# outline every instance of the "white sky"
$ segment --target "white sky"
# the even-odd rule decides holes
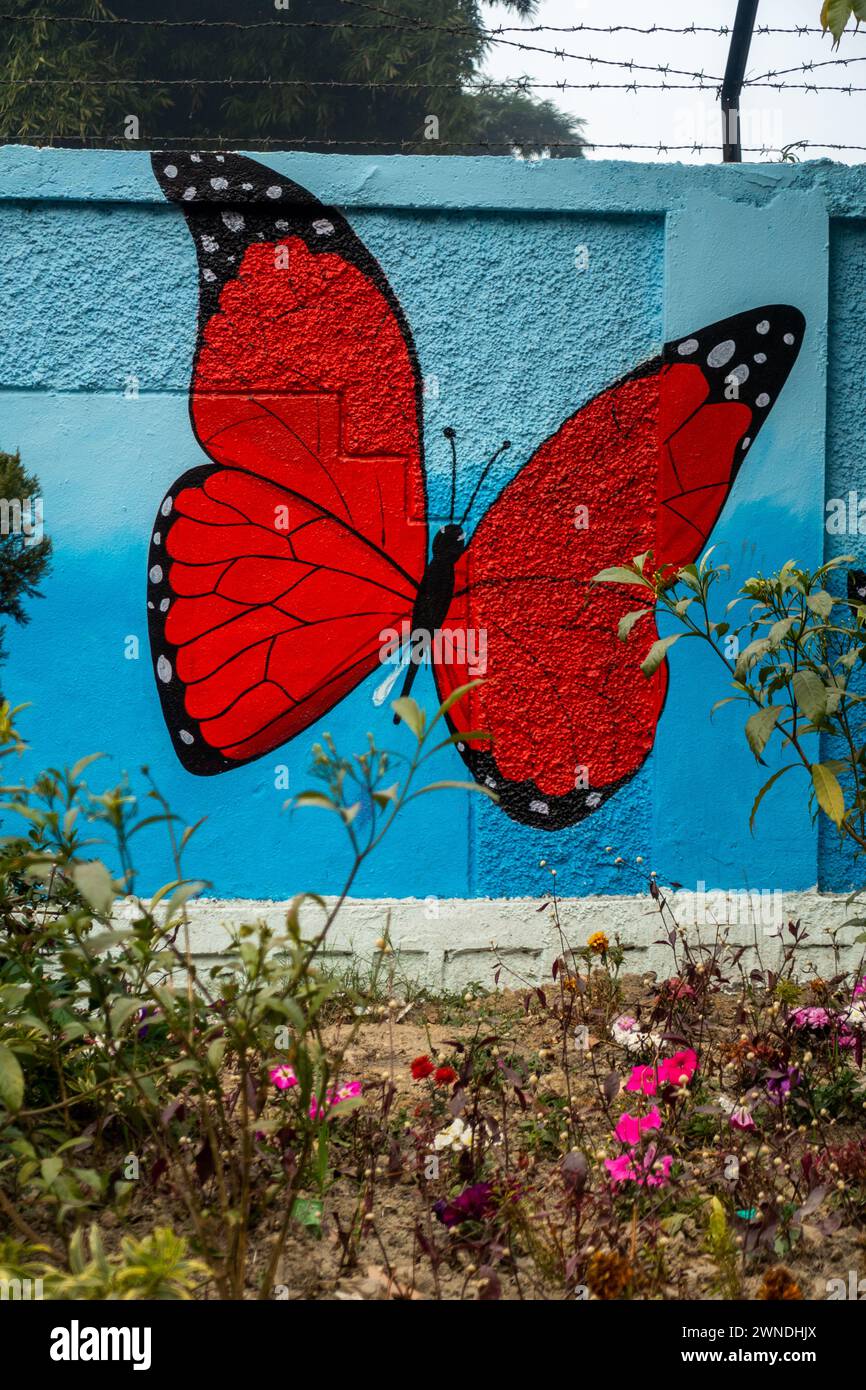
[[[551,98],[560,108],[585,117],[584,136],[600,143],[721,144],[721,109],[714,89],[701,91],[536,91],[535,96]],[[743,146],[783,147],[803,139],[818,143],[866,144],[866,92],[849,94],[761,88],[742,92],[741,111]],[[713,35],[551,33],[527,33],[525,43],[572,53],[653,65],[664,64],[722,79],[730,37]],[[575,25],[733,25],[737,0],[585,0],[541,0],[535,17],[524,24]],[[835,53],[830,35],[754,35],[750,49],[747,76],[833,58],[860,58],[858,62],[785,77],[783,81],[866,87],[866,25],[846,33]],[[625,71],[492,44],[483,73],[497,81],[525,76],[536,82],[577,81],[627,82],[631,75]],[[821,0],[760,0],[756,24],[789,27],[800,24],[818,28]],[[589,157],[653,161],[720,162],[721,152],[590,150]],[[514,13],[495,4],[482,5],[487,27],[520,24]],[[845,152],[816,149],[799,158],[829,158],[850,163],[866,162],[866,151]],[[661,74],[635,73],[637,81],[662,82]],[[744,154],[744,159],[772,159],[774,155]],[[669,82],[688,83],[688,78],[671,75]],[[519,32],[502,36],[520,42]]]

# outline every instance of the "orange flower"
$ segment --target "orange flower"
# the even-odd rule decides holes
[[[588,948],[595,954],[602,956],[606,954],[609,948],[609,939],[603,931],[597,931],[589,936],[587,943]]]

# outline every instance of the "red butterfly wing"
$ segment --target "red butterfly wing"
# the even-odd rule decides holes
[[[149,594],[151,645],[164,714],[178,756],[190,772],[216,773],[267,753],[321,716],[379,664],[380,631],[410,616],[427,555],[419,372],[409,328],[382,271],[339,213],[272,171],[238,155],[157,155],[152,160],[163,192],[182,207],[195,242],[200,276],[199,338],[189,399],[195,435],[212,462],[183,476],[163,501],[150,547]]]
[[[745,455],[787,377],[802,342],[805,321],[798,310],[785,306],[769,306],[719,322],[665,347],[663,356],[592,400],[550,437],[501,493],[481,521],[457,569],[454,597],[443,627],[453,655],[486,649],[486,662],[437,664],[436,677],[441,697],[481,673],[484,682],[451,710],[454,730],[484,729],[493,742],[460,744],[461,754],[476,779],[497,790],[504,810],[515,820],[550,830],[573,824],[598,807],[640,768],[652,746],[668,680],[664,663],[649,681],[616,636],[619,619],[646,604],[639,586],[590,585],[596,572],[651,549],[663,560],[682,565],[695,559],[706,542]],[[650,611],[634,627],[645,647],[657,636]]]

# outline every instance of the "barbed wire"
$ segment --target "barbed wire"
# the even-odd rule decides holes
[[[297,28],[346,29],[364,31],[396,30],[415,33],[440,32],[455,36],[460,35],[485,37],[487,31],[474,30],[466,26],[439,25],[420,20],[416,26],[405,23],[383,25],[357,22],[352,20],[340,21],[305,20],[301,21],[262,21],[251,24],[234,21],[191,20],[185,21],[122,20],[117,22],[138,26],[206,28],[229,27],[236,29],[254,29],[280,27]],[[645,64],[632,59],[614,59],[570,52],[564,49],[523,43],[515,40],[497,39],[492,41],[526,52],[534,52],[559,59],[636,71],[678,76],[721,83],[721,76],[675,68],[668,64]],[[88,22],[81,16],[72,18],[69,23]],[[14,16],[0,15],[0,21]],[[354,3],[354,0],[341,0],[341,3]],[[114,21],[107,19],[98,22],[110,23]]]
[[[470,83],[415,80],[397,81],[291,78],[286,79],[268,78],[135,78],[20,77],[16,78],[0,78],[0,86],[67,86],[101,88],[124,86],[147,87],[211,87],[218,86],[272,88],[314,88],[393,91],[447,91],[480,92],[495,90],[525,91],[534,90],[590,90],[595,89],[638,90],[717,90],[718,83],[627,83],[573,82],[565,79],[553,82],[539,82],[524,78]]]
[[[545,25],[523,26],[499,26],[482,31],[488,36],[509,32],[527,33],[544,31],[577,33],[582,32],[605,33],[609,34],[627,32],[649,35],[659,33],[684,35],[702,33],[728,36],[733,30],[728,26],[703,26],[692,24],[685,26],[669,26],[654,24],[650,26],[619,25],[597,26],[582,23],[574,26],[551,26]],[[420,28],[440,27],[433,22],[418,17],[402,15],[387,7],[369,0],[340,0],[340,3],[391,18],[397,18],[407,21],[411,19]],[[806,25],[779,27],[767,25],[755,25],[754,34],[794,34],[798,36],[813,34],[823,35],[827,30]],[[847,35],[860,32],[858,28],[845,30]]]
[[[816,69],[839,65],[846,66],[852,63],[861,63],[866,61],[866,57],[861,56],[816,61],[812,60],[808,62],[788,68],[770,70],[751,79],[746,78],[744,82],[754,85],[764,79],[782,77],[793,73],[808,72]]]
[[[404,25],[419,29],[438,29],[451,33],[477,33],[492,38],[506,33],[527,34],[548,32],[610,34],[626,32],[644,35],[657,34],[687,36],[705,34],[726,37],[732,32],[730,26],[689,25],[673,26],[656,24],[644,26],[622,24],[601,26],[583,23],[563,26],[543,24],[507,26],[503,25],[477,30],[467,25],[438,25],[419,16],[409,16],[358,0],[340,0],[345,3],[398,20]],[[252,30],[282,28],[337,28],[354,26],[352,21],[337,21],[280,19],[253,21],[194,19],[131,18],[118,16],[57,15],[0,13],[0,21],[22,23],[57,23],[130,27]],[[819,27],[805,25],[778,26],[755,24],[754,35],[824,36],[827,32]],[[846,29],[844,37],[866,36],[866,27]],[[375,25],[359,25],[356,27],[375,29]]]
[[[474,93],[498,90],[515,92],[580,90],[665,91],[719,91],[719,79],[686,83],[602,82],[576,82],[565,79],[541,83],[524,77],[499,81],[481,80],[474,82],[438,82],[419,80],[395,81],[293,78],[239,78],[230,76],[222,78],[150,78],[122,77],[114,78],[30,77],[0,78],[0,86],[70,86],[92,88],[133,87],[230,87],[339,89],[391,91],[457,91]],[[850,95],[866,91],[866,85],[797,83],[752,80],[744,82],[743,87],[781,91],[803,90],[816,93],[839,92]]]
[[[153,147],[164,151],[185,146],[202,149],[212,145],[222,149],[246,149],[263,148],[290,153],[295,149],[311,145],[327,147],[353,147],[374,149],[391,148],[423,148],[430,151],[432,142],[437,148],[498,149],[511,153],[522,148],[518,142],[477,139],[468,141],[410,139],[330,139],[325,137],[287,136],[280,137],[160,136],[149,141],[146,136],[134,141],[124,136],[74,136],[68,133],[9,135],[0,134],[0,140],[10,144],[50,146],[55,141],[93,142],[96,148],[111,144],[137,149]],[[573,149],[702,153],[721,151],[721,144],[690,143],[674,144],[663,141],[648,143],[575,141],[523,141],[523,147],[540,143],[545,150]],[[803,140],[779,147],[768,146],[744,147],[743,153],[790,156],[796,151],[825,150],[852,152],[866,152],[866,144],[826,143]]]

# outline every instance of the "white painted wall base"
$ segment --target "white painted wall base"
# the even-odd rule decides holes
[[[377,943],[387,928],[395,952],[398,982],[401,975],[436,991],[461,991],[473,983],[491,986],[498,961],[503,964],[501,986],[549,980],[552,963],[562,949],[550,908],[540,913],[540,899],[350,899],[343,905],[322,956],[332,967],[373,961]],[[618,934],[627,952],[625,972],[656,971],[661,978],[674,972],[671,947],[659,944],[661,921],[649,897],[597,896],[561,900],[560,917],[569,946],[581,948],[591,933],[603,929],[611,940]],[[842,926],[855,912],[842,897],[813,891],[785,894],[774,900],[776,917],[781,905],[783,934],[788,941],[787,922],[800,920],[808,929],[808,939],[798,953],[801,976],[808,965],[823,976],[834,973],[833,941],[837,939],[840,968],[856,968],[864,954],[864,946],[851,944],[861,929]],[[217,959],[226,944],[227,928],[263,920],[282,931],[289,903],[276,901],[200,899],[190,904],[193,952],[203,962]],[[719,931],[726,931],[730,942],[748,946],[742,962],[749,968],[758,964],[758,951],[765,967],[776,967],[782,951],[777,922],[770,921],[766,903],[757,920],[741,910],[712,918],[712,894],[705,904],[698,902],[698,922],[679,917],[691,940],[711,943]],[[303,919],[312,936],[322,921],[320,910],[309,906]]]

